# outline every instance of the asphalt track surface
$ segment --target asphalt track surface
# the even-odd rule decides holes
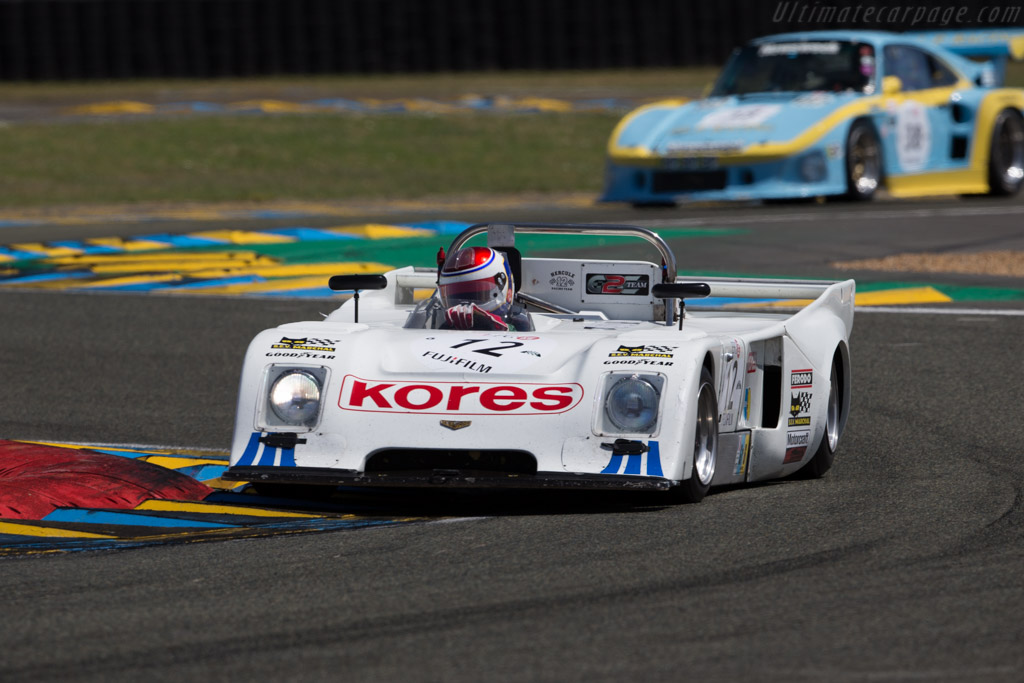
[[[374,502],[434,520],[385,528],[1,560],[0,680],[286,680],[521,681],[525,680],[1014,681],[1024,680],[1024,523],[1019,374],[1024,306],[1019,301],[938,306],[934,314],[858,311],[852,341],[854,406],[834,467],[823,480],[781,482],[715,492],[696,506],[665,507],[657,497],[527,494],[479,496],[430,495]],[[214,299],[0,291],[0,375],[3,379],[0,437],[227,448],[243,349],[255,331],[326,310],[321,301]],[[676,244],[681,268],[781,275],[894,279],[879,273],[838,273],[829,262],[901,252],[1024,249],[1024,203],[943,200],[928,202],[636,211],[614,208],[445,217],[464,220],[651,221],[744,227],[745,233]],[[1020,279],[960,274],[941,278],[959,285],[1022,288]],[[95,227],[33,228],[37,241]]]

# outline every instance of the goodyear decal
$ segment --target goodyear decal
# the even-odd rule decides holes
[[[3,442],[12,448],[36,445],[68,450],[68,463],[75,463],[79,452],[83,458],[100,454],[130,458],[186,475],[209,488],[203,500],[148,499],[126,503],[122,497],[115,496],[101,507],[58,506],[34,518],[0,518],[0,556],[66,552],[84,550],[121,549],[176,543],[263,537],[278,534],[348,530],[429,520],[396,516],[383,509],[378,515],[363,501],[356,505],[343,502],[271,498],[257,495],[247,483],[221,481],[220,476],[228,466],[228,454],[177,450],[151,450],[21,442]],[[294,465],[293,452],[288,449],[263,448],[257,432],[250,441],[246,456],[260,464]],[[0,489],[5,483],[4,478],[10,473],[0,473]]]
[[[642,475],[664,477],[660,457],[660,449],[658,441],[650,441],[647,445],[647,452],[642,454],[620,455],[613,455],[601,473],[607,474]]]

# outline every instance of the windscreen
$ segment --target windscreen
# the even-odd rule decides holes
[[[875,77],[875,52],[871,45],[863,43],[823,40],[774,42],[746,46],[735,51],[722,72],[711,94],[715,97],[758,93],[823,91],[832,92],[852,91],[866,93],[873,92]]]

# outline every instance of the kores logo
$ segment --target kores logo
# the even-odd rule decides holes
[[[475,415],[540,415],[561,413],[570,410],[582,400],[584,392],[580,384],[512,384],[471,382],[467,383],[445,382],[390,382],[366,380],[348,374],[343,380],[338,406],[344,410],[376,412]]]

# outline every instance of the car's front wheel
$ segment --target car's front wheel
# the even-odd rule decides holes
[[[1013,109],[1004,109],[997,116],[993,126],[989,162],[989,194],[997,196],[1012,196],[1019,192],[1024,181],[1024,122],[1019,112]]]
[[[853,200],[870,200],[881,184],[882,176],[882,162],[881,147],[873,126],[865,121],[855,121],[851,127],[847,138],[845,163],[847,186],[846,198]]]
[[[676,500],[681,503],[695,503],[701,501],[707,493],[714,476],[718,442],[718,410],[716,394],[711,373],[707,368],[702,368],[696,403],[694,448],[690,476],[682,482],[674,489]]]

